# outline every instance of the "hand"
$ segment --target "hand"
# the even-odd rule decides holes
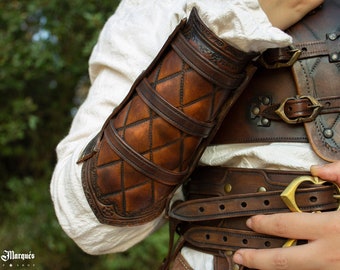
[[[340,212],[334,211],[335,212],[315,213],[291,213],[268,215],[260,215],[252,217],[247,221],[247,225],[256,232],[284,237],[290,239],[304,239],[309,241],[307,244],[285,248],[280,248],[264,250],[244,249],[237,251],[234,256],[235,263],[243,265],[247,267],[262,270],[328,270],[340,269]],[[340,161],[321,166],[311,166],[311,173],[315,176],[340,184]]]
[[[304,16],[324,2],[322,0],[258,0],[261,7],[266,14],[272,25],[281,29],[282,30],[286,29],[294,24],[304,17]]]

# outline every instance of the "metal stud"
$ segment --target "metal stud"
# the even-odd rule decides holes
[[[259,187],[257,191],[258,192],[265,192],[268,190],[264,187]]]
[[[328,33],[328,38],[333,41],[336,40],[337,36],[336,33],[330,33],[329,35]]]
[[[233,255],[233,251],[227,251],[224,253],[228,256],[232,256]]]
[[[332,138],[334,134],[333,130],[329,128],[328,128],[324,130],[323,133],[324,137],[327,138]]]
[[[235,264],[233,268],[233,270],[239,270],[240,268],[241,267],[237,264]]]
[[[270,101],[270,98],[266,97],[263,97],[262,102],[264,105],[269,105]]]
[[[260,112],[260,108],[258,107],[254,107],[252,111],[252,112],[254,115],[258,115]]]
[[[268,126],[270,122],[270,120],[266,118],[262,118],[261,120],[261,124],[264,126]]]
[[[232,185],[230,184],[226,184],[224,188],[226,193],[230,193],[232,189]]]
[[[338,53],[332,53],[331,55],[331,59],[334,61],[338,60],[339,56]]]

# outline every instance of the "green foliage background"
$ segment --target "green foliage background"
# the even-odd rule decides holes
[[[56,161],[55,148],[58,142],[67,134],[72,118],[72,112],[80,103],[76,93],[87,87],[88,59],[102,26],[118,5],[119,0],[0,0],[0,159],[0,256],[4,250],[13,250],[17,253],[35,253],[35,259],[29,263],[36,265],[32,269],[157,269],[167,251],[167,231],[166,227],[135,247],[124,253],[99,256],[91,256],[82,252],[62,231],[55,216],[49,192],[50,179]],[[1,261],[0,268],[5,270],[8,265]]]

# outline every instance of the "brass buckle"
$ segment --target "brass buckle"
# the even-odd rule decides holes
[[[301,176],[296,178],[286,187],[286,188],[281,194],[280,196],[283,201],[292,212],[303,212],[298,206],[295,199],[295,194],[297,189],[302,183],[306,182],[310,182],[316,185],[321,185],[327,182],[323,180],[321,180],[317,177],[311,176]],[[285,243],[283,247],[289,247],[295,245],[297,240],[291,239]],[[333,196],[338,200],[340,200],[340,187],[335,183],[331,183],[336,186],[337,192],[337,194]],[[336,211],[340,211],[340,202],[339,206]]]
[[[312,96],[308,96],[304,95],[300,96],[299,95],[295,97],[290,97],[285,100],[285,101],[281,103],[280,107],[274,112],[279,115],[283,121],[289,124],[295,124],[309,122],[313,121],[318,115],[320,111],[322,108],[322,104]],[[300,99],[307,99],[313,104],[309,107],[314,109],[311,115],[307,117],[300,117],[293,119],[288,118],[286,114],[285,113],[285,107],[286,103],[290,100],[297,100]]]
[[[258,61],[261,65],[267,69],[276,69],[280,68],[289,67],[293,65],[299,58],[302,52],[302,51],[291,46],[289,46],[290,50],[290,53],[292,53],[292,55],[290,59],[286,62],[276,62],[272,64],[267,63],[262,54],[261,56],[260,56],[258,60]]]

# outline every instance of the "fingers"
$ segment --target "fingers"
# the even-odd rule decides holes
[[[252,269],[269,270],[297,270],[295,269],[303,270],[324,269],[316,262],[310,259],[319,255],[316,249],[313,245],[303,245],[301,246],[296,246],[288,248],[284,248],[264,250],[260,250],[246,249],[240,250],[235,253],[233,258],[235,263],[245,266]]]
[[[311,166],[311,171],[312,175],[317,176],[325,180],[331,181],[335,182],[340,185],[340,161],[338,161],[324,165],[320,166],[313,165],[315,166]]]
[[[319,213],[291,213],[268,215],[260,215],[252,217],[247,221],[247,225],[256,232],[265,234],[274,235],[290,239],[300,239],[309,240],[308,244],[304,245],[287,248],[281,248],[262,250],[245,249],[237,251],[234,255],[234,261],[238,264],[251,268],[263,270],[274,270],[278,269],[282,270],[327,269],[339,269],[334,267],[334,264],[340,265],[340,256],[339,252],[332,252],[340,249],[340,214],[337,210],[333,212]]]
[[[326,212],[324,213],[291,213],[268,215],[260,215],[252,217],[247,221],[247,225],[253,230],[259,233],[278,236],[290,239],[302,239],[312,241],[320,238],[326,233],[324,232],[340,233],[340,212]]]

